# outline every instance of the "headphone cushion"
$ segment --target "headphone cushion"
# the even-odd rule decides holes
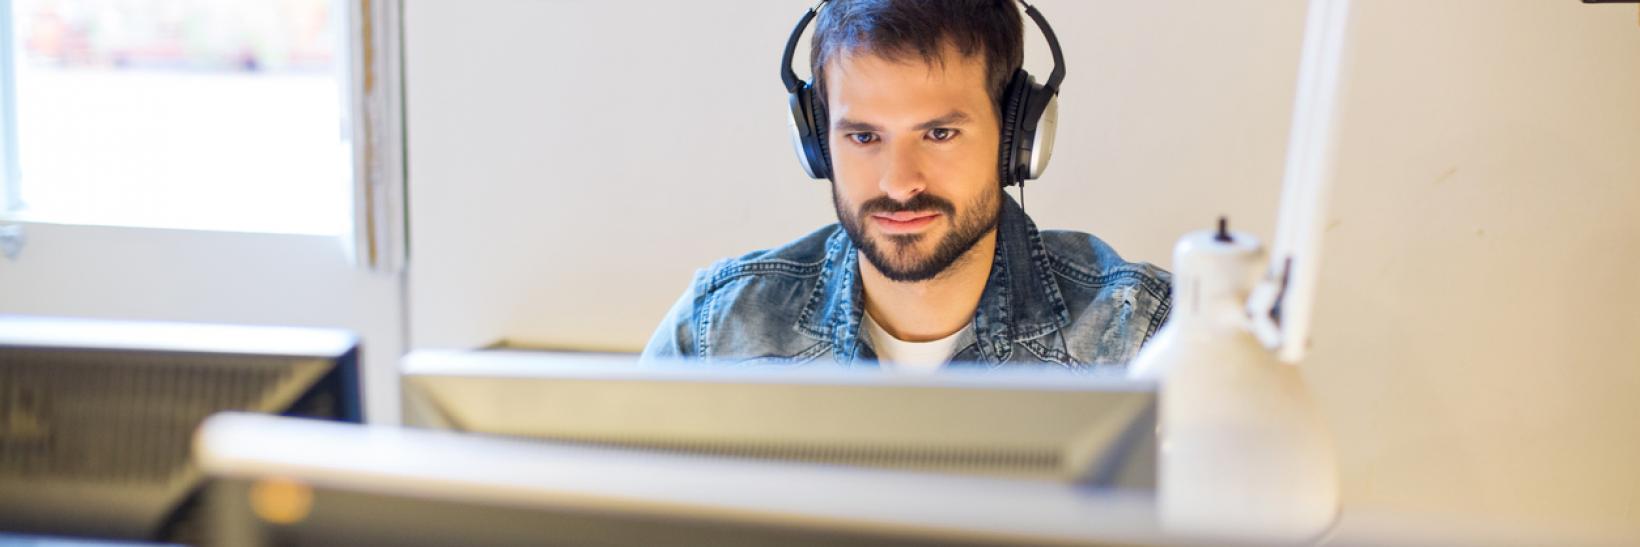
[[[1013,184],[1018,181],[1019,150],[1018,135],[1025,105],[1029,78],[1022,70],[1017,70],[1006,89],[1001,108],[1001,136],[999,145],[999,183],[1005,187]]]
[[[819,153],[819,159],[822,163],[815,173],[823,173],[822,178],[832,178],[832,162],[829,149],[829,116],[821,99],[811,84],[805,84],[803,91],[809,99],[805,102],[809,105],[810,123],[816,140],[815,146]]]

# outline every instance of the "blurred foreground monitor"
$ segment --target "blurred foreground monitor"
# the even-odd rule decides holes
[[[230,410],[361,422],[357,338],[350,333],[332,330],[0,316],[0,532],[191,542],[200,541],[199,496],[205,479],[191,457],[195,429],[209,414]]]
[[[548,353],[482,352],[413,353],[403,366],[407,428],[363,427],[239,415],[215,417],[201,429],[197,447],[203,468],[214,478],[211,504],[222,545],[392,544],[583,545],[1025,544],[1123,542],[1154,537],[1154,385],[1045,370],[1002,372],[967,371],[919,377],[833,368],[741,368]]]

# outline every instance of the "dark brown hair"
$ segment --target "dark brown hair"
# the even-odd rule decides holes
[[[894,60],[917,58],[930,65],[942,64],[941,52],[948,43],[964,56],[982,55],[987,74],[987,91],[997,108],[1012,75],[1023,64],[1023,20],[1013,0],[832,0],[820,11],[811,42],[811,68],[818,98],[824,105],[827,101],[823,66],[840,53],[866,53]]]

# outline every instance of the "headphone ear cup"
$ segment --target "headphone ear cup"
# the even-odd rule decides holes
[[[1001,105],[1001,136],[999,144],[999,184],[1004,187],[1012,185],[1020,181],[1019,172],[1020,157],[1019,132],[1027,95],[1029,76],[1022,70],[1017,70],[1007,86]]]
[[[1021,178],[1032,180],[1040,178],[1051,158],[1057,129],[1057,95],[1033,83],[1031,87],[1030,97],[1023,111],[1022,127],[1030,126],[1030,130],[1021,130],[1018,144],[1021,149],[1020,166]]]
[[[820,178],[831,179],[833,175],[831,158],[829,150],[829,115],[824,104],[811,84],[805,84],[804,93],[808,95],[808,102],[810,106],[811,124],[816,141],[815,146],[818,151],[821,164],[817,170]]]
[[[788,98],[790,109],[789,130],[795,152],[806,173],[813,179],[831,179],[829,152],[826,147],[826,116],[823,109],[818,103],[809,84],[804,83],[802,87],[789,94]],[[817,123],[816,109],[821,109],[817,118],[822,121]]]

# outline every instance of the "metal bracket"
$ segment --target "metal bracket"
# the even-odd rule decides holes
[[[1283,304],[1287,296],[1293,260],[1289,255],[1279,261],[1282,266],[1280,271],[1271,270],[1267,272],[1264,279],[1257,283],[1250,294],[1246,305],[1253,332],[1267,349],[1278,351],[1283,343],[1283,335],[1281,315]]]

